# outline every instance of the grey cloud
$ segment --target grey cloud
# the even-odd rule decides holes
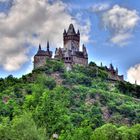
[[[115,5],[110,9],[103,13],[101,19],[103,25],[105,29],[109,30],[111,35],[110,41],[115,44],[122,46],[126,44],[127,44],[127,42],[133,35],[133,31],[136,26],[138,23],[140,18],[137,11],[135,10],[130,10],[126,8],[122,7],[118,6],[120,5]]]
[[[8,14],[0,13],[0,43],[1,41],[0,50],[1,48],[0,57],[0,64],[4,69],[8,71],[12,71],[20,69],[22,65],[28,61],[30,61],[30,58],[26,55],[30,48],[24,47],[25,42],[33,46],[38,46],[39,41],[43,44],[45,44],[47,40],[51,40],[50,41],[55,47],[62,46],[62,36],[63,30],[64,28],[68,28],[69,24],[71,23],[75,24],[76,28],[80,28],[82,33],[81,37],[83,42],[87,42],[89,39],[89,30],[84,30],[91,28],[89,27],[90,25],[88,20],[85,24],[83,29],[74,18],[67,12],[67,5],[63,3],[63,2],[59,0],[55,2],[50,3],[45,0],[14,0],[14,3],[11,8]],[[31,35],[36,34],[37,34],[37,38],[35,38]]]

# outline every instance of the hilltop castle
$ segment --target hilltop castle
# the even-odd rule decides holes
[[[53,59],[61,60],[63,60],[66,68],[67,70],[71,70],[73,65],[75,64],[84,65],[82,66],[87,66],[88,64],[88,54],[85,45],[82,46],[82,51],[79,50],[80,46],[80,33],[78,29],[77,33],[74,28],[73,24],[70,24],[70,25],[67,31],[65,30],[64,29],[63,37],[64,47],[62,48],[56,48],[54,57]],[[34,57],[34,69],[35,69],[41,66],[45,65],[46,61],[46,58],[48,58],[52,59],[52,53],[53,52],[49,50],[49,41],[47,44],[47,50],[45,51],[41,49],[41,45],[39,45],[39,48],[37,53]]]
[[[41,49],[41,45],[39,45],[39,48],[35,56],[34,57],[34,69],[38,68],[45,65],[46,64],[46,60],[47,58],[50,59],[63,60],[66,68],[67,70],[71,70],[73,66],[74,65],[76,64],[86,66],[88,65],[88,54],[86,48],[84,44],[82,46],[82,51],[80,51],[80,33],[78,29],[77,33],[74,28],[73,24],[70,24],[68,30],[64,30],[63,37],[63,48],[56,48],[54,56],[54,58],[52,58],[53,52],[51,51],[50,50],[49,42],[47,42],[47,47],[46,51],[45,51]],[[123,80],[123,75],[121,76],[118,75],[118,69],[115,70],[112,64],[111,63],[110,68],[104,67],[105,69],[109,74],[109,75],[108,79],[113,80]]]

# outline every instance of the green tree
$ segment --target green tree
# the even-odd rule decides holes
[[[117,140],[117,135],[118,131],[117,133],[117,127],[114,125],[110,124],[106,124],[101,127],[96,129],[91,137],[92,140]]]
[[[45,131],[45,129],[41,128],[37,128],[37,127],[33,119],[32,118],[30,113],[24,113],[24,114],[20,116],[16,116],[9,124],[8,120],[6,123],[4,121],[0,126],[0,139],[3,140],[46,140]]]

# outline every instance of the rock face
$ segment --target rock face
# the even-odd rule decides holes
[[[57,84],[57,85],[61,85],[63,81],[61,77],[60,78],[60,73],[56,72],[54,73],[53,74],[52,72],[51,77],[54,78]]]
[[[86,66],[88,65],[88,54],[85,46],[83,43],[82,50],[82,51],[79,50],[80,44],[80,34],[79,29],[76,34],[73,24],[70,24],[70,25],[67,31],[65,29],[63,35],[63,39],[64,45],[63,43],[63,48],[56,48],[54,56],[54,58],[52,58],[52,53],[49,49],[49,42],[47,45],[47,51],[45,51],[41,49],[41,45],[39,45],[39,48],[37,53],[34,57],[34,69],[38,68],[45,65],[46,64],[46,60],[47,58],[52,59],[63,60],[66,68],[67,70],[71,70],[74,64],[76,64]]]
[[[106,122],[107,121],[109,120],[111,116],[107,107],[105,106],[101,108],[103,114],[103,118]]]

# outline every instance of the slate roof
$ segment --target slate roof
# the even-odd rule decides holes
[[[73,24],[70,24],[68,31],[67,30],[67,35],[75,35],[76,34]]]
[[[38,50],[37,54],[34,56],[48,56],[52,55],[52,51],[50,51]]]

